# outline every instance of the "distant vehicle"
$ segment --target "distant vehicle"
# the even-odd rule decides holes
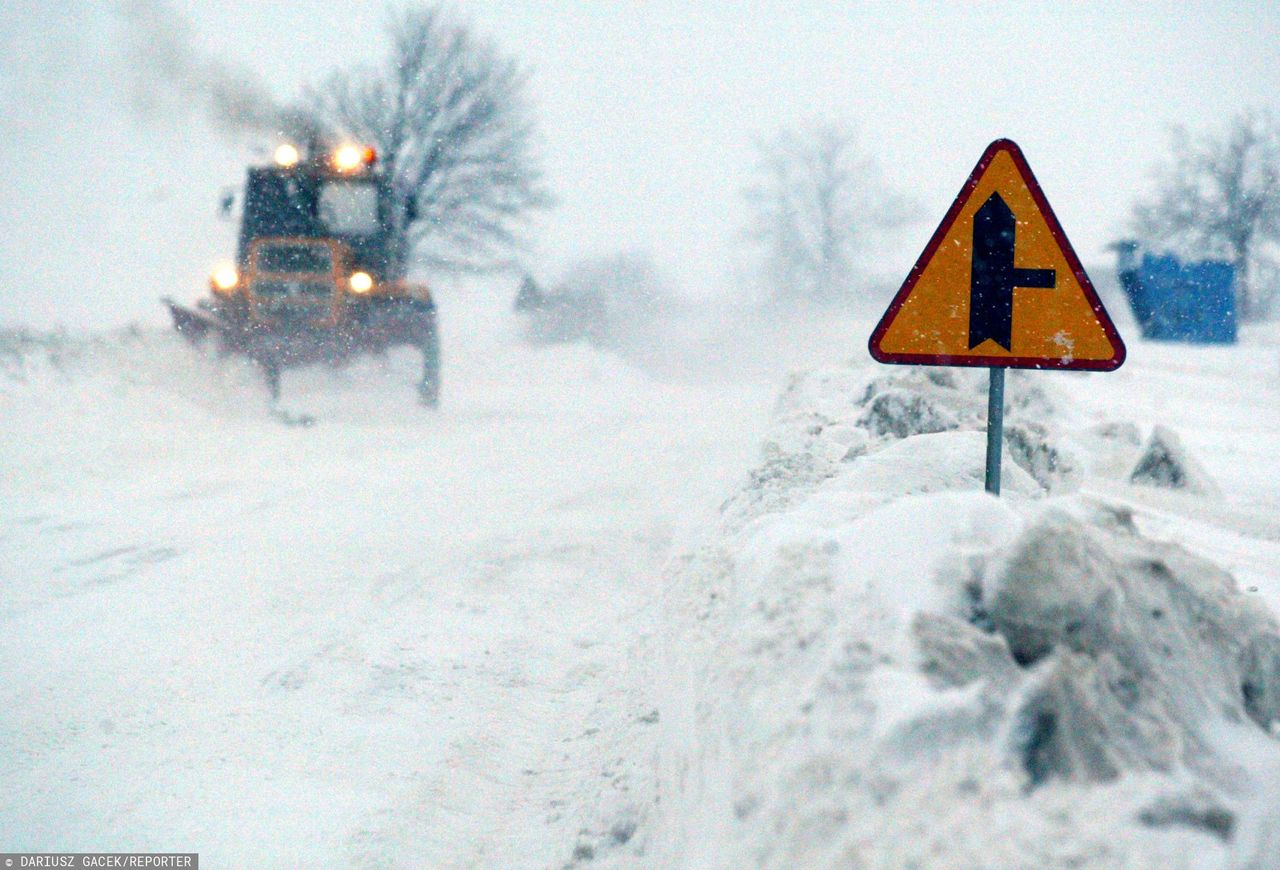
[[[552,344],[587,340],[598,344],[604,342],[609,332],[608,314],[603,296],[597,287],[582,287],[570,288],[562,285],[550,291],[544,291],[531,276],[525,275],[513,304],[516,313],[524,316],[526,336],[538,344]]]
[[[279,398],[283,368],[318,361],[337,364],[358,354],[382,351],[403,344],[420,349],[424,366],[417,393],[424,404],[435,407],[439,401],[440,365],[436,308],[427,287],[405,281],[403,251],[395,249],[403,234],[396,231],[389,180],[377,167],[377,154],[369,147],[349,143],[327,149],[314,142],[308,147],[286,143],[276,148],[272,165],[249,168],[244,194],[236,261],[217,267],[210,276],[209,295],[189,308],[166,298],[176,330],[195,343],[214,337],[221,352],[246,355],[262,368],[273,401]],[[234,201],[223,195],[222,210],[229,213]]]

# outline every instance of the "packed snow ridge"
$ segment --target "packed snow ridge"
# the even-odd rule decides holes
[[[671,570],[667,589],[669,694],[662,709],[666,736],[661,775],[661,867],[861,868],[1280,867],[1280,634],[1270,610],[1216,565],[1173,544],[1146,539],[1123,504],[1080,490],[1083,479],[1172,487],[1213,499],[1214,484],[1168,429],[1158,428],[1145,445],[1134,423],[1085,421],[1050,376],[1010,375],[1003,499],[982,493],[986,378],[982,371],[886,369],[853,364],[797,374],[782,394],[760,464],[724,509],[718,535]]]

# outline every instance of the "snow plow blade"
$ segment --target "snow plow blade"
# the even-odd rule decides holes
[[[209,313],[185,307],[166,297],[162,300],[169,310],[174,324],[175,330],[193,343],[197,343],[206,337],[209,332],[223,332],[226,328],[224,324]]]

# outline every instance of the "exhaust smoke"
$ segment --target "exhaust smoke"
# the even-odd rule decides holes
[[[202,113],[214,129],[232,139],[265,134],[297,140],[315,139],[319,127],[307,111],[278,103],[264,82],[249,69],[203,53],[196,44],[194,28],[180,13],[162,0],[120,0],[114,8],[123,27],[124,54],[127,62],[132,106],[140,119],[150,123]]]

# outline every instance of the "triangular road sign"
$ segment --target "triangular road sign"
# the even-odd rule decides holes
[[[1125,347],[1016,143],[997,139],[986,150],[873,333],[869,343],[872,357],[885,363],[1090,370],[1112,370],[1124,363]]]

